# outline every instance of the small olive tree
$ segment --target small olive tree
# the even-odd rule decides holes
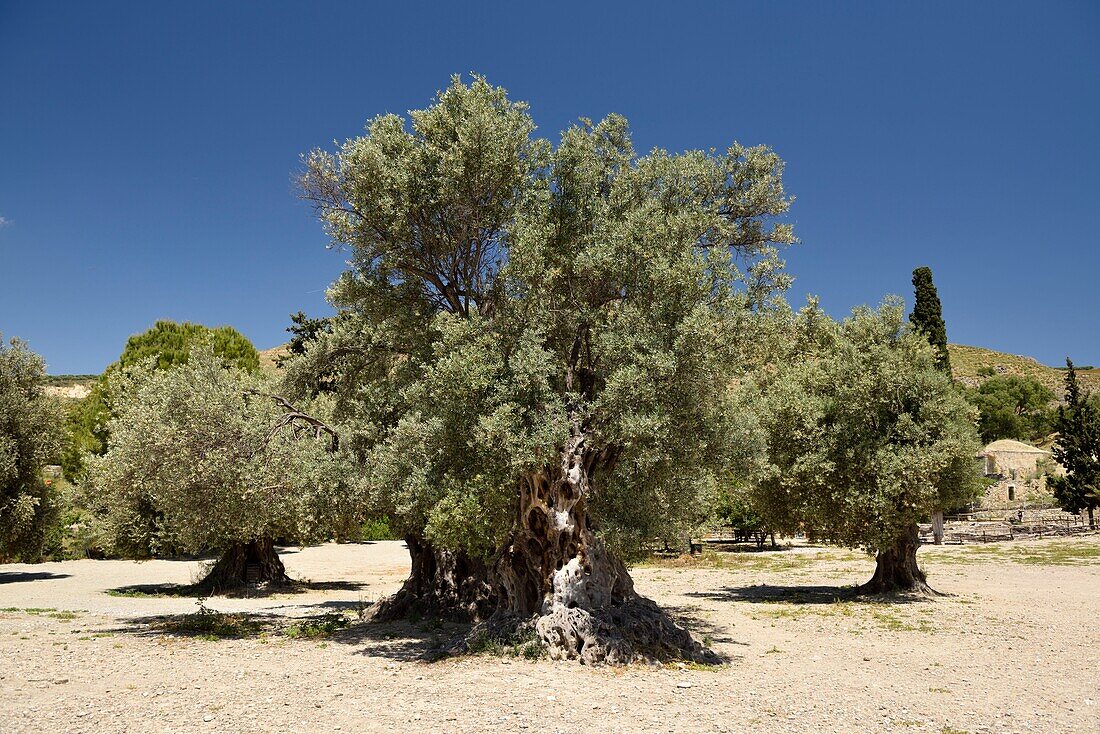
[[[861,590],[872,594],[900,590],[931,591],[917,563],[918,522],[936,507],[959,506],[975,498],[982,487],[975,454],[979,447],[973,410],[937,363],[937,354],[923,335],[906,326],[900,301],[890,299],[877,311],[861,307],[806,354],[763,371],[744,391],[744,406],[755,411],[766,450],[752,482],[754,504],[765,516],[768,525],[788,534],[804,530],[812,537],[868,551],[876,556],[876,574]]]
[[[42,359],[17,338],[6,344],[0,338],[0,558],[13,557],[28,561],[40,560],[46,533],[55,509],[50,489],[43,479],[42,470],[45,463],[56,459],[61,447],[62,435],[62,415],[58,404],[43,392],[45,369]]]
[[[270,394],[257,377],[237,370],[215,356],[208,345],[192,350],[189,360],[170,370],[155,370],[147,363],[114,376],[111,387],[117,414],[110,422],[107,454],[89,459],[87,494],[106,524],[116,550],[146,546],[156,549],[164,545],[190,552],[219,549],[221,558],[198,588],[214,592],[250,581],[281,583],[289,579],[274,547],[276,540],[301,542],[325,536],[345,515],[337,435],[323,421],[301,412],[281,397]]]

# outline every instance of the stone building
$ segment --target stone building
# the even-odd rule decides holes
[[[1053,499],[1046,487],[1045,474],[1060,469],[1053,462],[1049,451],[1016,440],[1005,439],[992,442],[983,448],[975,457],[982,462],[984,476],[993,481],[980,502],[981,507],[994,508],[1036,506],[1053,504]]]

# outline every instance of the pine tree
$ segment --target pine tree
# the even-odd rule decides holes
[[[1064,510],[1075,513],[1088,509],[1090,526],[1095,527],[1094,509],[1100,505],[1100,411],[1081,393],[1072,361],[1067,359],[1067,372],[1065,380],[1065,403],[1058,408],[1056,427],[1058,436],[1053,447],[1053,458],[1065,468],[1066,475],[1050,477],[1049,482],[1056,500]]]
[[[947,346],[946,328],[942,316],[942,306],[933,280],[931,268],[920,267],[913,271],[912,282],[915,288],[915,300],[914,309],[910,316],[910,320],[914,327],[925,335],[937,351],[937,366],[947,374],[951,373],[950,362]]]

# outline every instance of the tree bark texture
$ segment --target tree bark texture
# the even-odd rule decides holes
[[[611,553],[590,526],[586,505],[592,471],[607,455],[586,449],[584,432],[575,428],[571,439],[562,452],[560,464],[530,475],[521,483],[516,527],[494,565],[493,576],[499,608],[486,626],[490,634],[502,634],[531,625],[552,659],[574,658],[589,664],[623,664],[638,659],[686,659],[715,662],[716,656],[693,639],[687,631],[677,625],[653,602],[637,594],[625,565]]]
[[[876,570],[871,580],[859,587],[859,594],[884,594],[898,592],[915,592],[930,595],[938,594],[928,586],[925,575],[918,566],[916,558],[917,550],[920,544],[918,525],[914,523],[901,532],[891,547],[880,551],[876,558]]]
[[[425,617],[465,622],[476,622],[485,619],[492,611],[495,605],[491,586],[488,580],[488,568],[485,562],[464,552],[441,549],[418,535],[407,535],[404,539],[410,554],[411,564],[410,574],[397,594],[377,602],[369,616],[376,621],[389,621],[414,617]]]
[[[215,594],[236,589],[247,585],[270,584],[278,585],[291,583],[271,538],[264,537],[250,542],[233,544],[223,552],[222,556],[203,580],[194,585],[195,590],[204,591]]]

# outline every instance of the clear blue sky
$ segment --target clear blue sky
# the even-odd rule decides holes
[[[234,325],[263,349],[282,343],[290,312],[327,313],[322,292],[344,265],[291,187],[300,152],[358,134],[368,117],[424,106],[453,72],[479,71],[530,103],[542,134],[553,137],[576,117],[620,112],[631,120],[638,149],[723,146],[732,141],[770,144],[786,159],[788,188],[798,197],[790,216],[803,243],[787,255],[797,299],[815,292],[834,316],[893,292],[911,299],[910,273],[918,265],[933,267],[951,341],[1030,355],[1055,365],[1068,354],[1080,363],[1100,364],[1100,326],[1095,289],[1100,270],[1100,4],[1096,2],[804,2],[454,3],[447,10],[428,3],[0,2],[0,332],[29,340],[55,374],[98,372],[117,357],[126,338],[162,318]]]

